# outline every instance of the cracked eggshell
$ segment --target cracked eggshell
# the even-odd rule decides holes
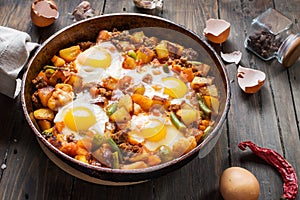
[[[222,58],[225,62],[238,64],[240,61],[242,57],[242,53],[239,51],[235,51],[230,53],[225,53],[221,52],[221,56]]]
[[[31,17],[32,23],[39,27],[45,27],[50,25],[54,23],[57,18],[58,18],[59,14],[57,6],[55,2],[51,0],[35,0],[31,5]]]
[[[219,44],[224,42],[228,39],[230,32],[230,23],[224,20],[220,19],[212,19],[212,18],[206,21],[206,28],[205,28],[203,33],[206,38],[210,41],[214,43],[218,43]]]
[[[237,71],[237,75],[238,83],[241,89],[246,93],[255,93],[260,90],[260,89],[263,85],[265,81],[266,77],[265,73],[259,70],[252,69],[239,66]]]

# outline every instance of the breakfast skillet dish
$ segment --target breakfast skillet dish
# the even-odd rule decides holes
[[[219,109],[219,94],[218,89],[214,83],[214,78],[210,73],[210,66],[198,60],[197,52],[189,47],[156,37],[146,36],[142,30],[133,32],[113,30],[114,31],[101,30],[95,42],[86,41],[60,50],[46,66],[41,66],[41,70],[32,82],[34,89],[32,100],[35,109],[30,115],[32,120],[40,130],[43,136],[54,146],[62,152],[82,162],[97,166],[121,169],[137,169],[155,166],[179,157],[196,147],[213,129],[214,121]]]

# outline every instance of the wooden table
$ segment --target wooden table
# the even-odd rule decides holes
[[[227,121],[224,126],[221,137],[215,147],[208,156],[202,159],[197,158],[182,168],[166,175],[138,185],[113,187],[111,186],[97,185],[80,180],[64,172],[48,159],[42,151],[25,119],[21,106],[19,97],[14,100],[0,94],[0,131],[0,166],[0,199],[73,199],[222,199],[219,190],[219,178],[223,170],[231,166],[241,166],[253,172],[260,182],[261,194],[259,199],[264,200],[278,199],[282,193],[282,179],[275,169],[259,159],[249,152],[242,152],[237,146],[240,141],[250,140],[261,146],[273,149],[283,155],[294,167],[300,176],[300,144],[299,140],[300,130],[300,60],[289,69],[285,69],[275,60],[264,62],[246,50],[242,44],[252,19],[269,7],[275,8],[288,16],[294,23],[294,32],[300,32],[300,0],[254,0],[250,1],[230,0],[196,0],[165,0],[162,12],[149,12],[147,13],[160,16],[183,25],[201,35],[205,26],[205,21],[210,18],[221,18],[231,23],[231,33],[229,39],[221,45],[213,45],[218,52],[231,52],[239,49],[243,54],[241,64],[246,67],[258,69],[265,72],[267,76],[264,86],[258,93],[250,95],[243,93],[237,84],[235,63],[226,65],[227,72],[230,79],[231,95],[231,105]],[[74,22],[69,13],[79,4],[81,0],[56,0],[61,15],[54,25],[44,28],[37,28],[30,21],[30,10],[31,0],[12,0],[8,1],[0,0],[0,25],[17,29],[29,33],[33,41],[41,43],[51,35],[60,29]],[[136,8],[131,0],[111,0],[105,1],[95,0],[89,2],[96,11],[97,15],[118,12],[134,12],[141,13],[145,11]]]

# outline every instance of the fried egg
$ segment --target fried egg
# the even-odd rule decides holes
[[[131,121],[131,127],[132,131],[129,133],[130,141],[134,143],[143,143],[146,148],[151,151],[157,150],[160,146],[165,145],[172,149],[174,144],[180,140],[186,138],[171,122],[166,120],[166,118],[160,117],[155,117],[147,115],[139,115],[133,117]]]
[[[61,108],[56,115],[54,121],[55,123],[60,122],[64,122],[65,128],[62,130],[63,134],[68,135],[73,134],[77,140],[83,136],[79,132],[88,131],[92,131],[95,135],[95,133],[99,133],[103,135],[105,128],[105,123],[109,121],[105,111],[99,106],[95,104],[89,103],[87,96],[83,96],[66,105]]]
[[[96,82],[100,82],[103,77],[111,76],[112,77],[118,79],[122,76],[122,64],[124,59],[122,55],[112,43],[108,41],[108,42],[99,43],[89,48],[78,55],[75,61],[76,66],[78,73],[82,78],[84,83]]]
[[[185,137],[174,125],[170,124],[171,125],[166,125],[166,133],[165,137],[161,138],[161,140],[155,141],[145,140],[145,144],[144,142],[145,147],[151,151],[155,151],[156,150],[161,146],[167,146],[171,149],[173,149],[173,145],[181,139],[185,139]]]

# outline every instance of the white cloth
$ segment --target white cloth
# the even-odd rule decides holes
[[[0,92],[14,99],[19,94],[21,87],[21,81],[18,77],[19,73],[26,64],[32,50],[36,48],[39,44],[31,42],[31,37],[26,33],[21,31],[6,27],[0,26]]]

